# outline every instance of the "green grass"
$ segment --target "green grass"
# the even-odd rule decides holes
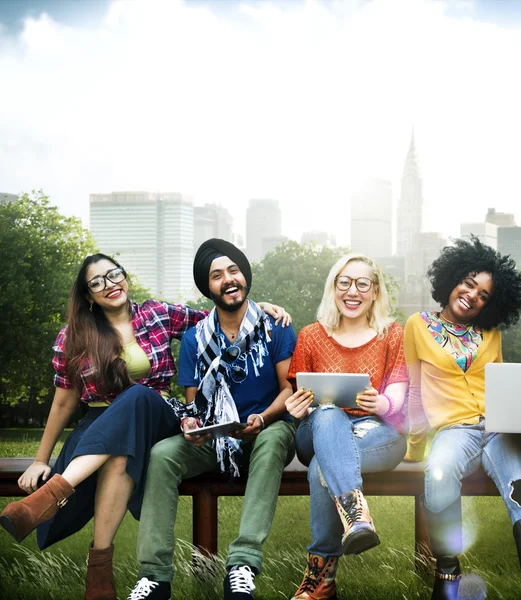
[[[411,498],[369,497],[369,505],[382,542],[380,546],[360,556],[342,557],[337,578],[339,598],[357,598],[370,600],[419,599],[430,597],[431,574],[419,575],[414,571],[414,504]],[[92,522],[80,532],[42,552],[38,551],[34,533],[20,545],[16,544],[4,532],[0,532],[0,597],[12,600],[69,600],[83,597],[86,553],[92,537]],[[521,577],[509,520],[501,498],[464,498],[465,534],[468,539],[468,549],[462,557],[462,566],[466,575],[461,587],[460,599],[476,600],[484,597],[479,588],[486,585],[487,599],[513,600],[521,598]],[[259,600],[289,599],[301,580],[305,562],[305,547],[309,540],[309,499],[304,497],[280,497],[271,533],[265,545],[264,573],[257,578],[255,596]],[[200,559],[201,568],[195,572],[192,560],[192,527],[191,500],[182,496],[176,526],[177,546],[174,560],[176,575],[172,589],[172,599],[215,600],[222,598],[222,581],[227,547],[238,532],[242,498],[220,498],[219,503],[219,553],[214,561]],[[136,580],[138,565],[135,559],[137,522],[128,514],[115,539],[115,573],[119,599],[125,599]],[[5,433],[0,430],[0,455],[4,455]],[[12,499],[0,498],[1,509]],[[30,441],[26,440],[21,444],[24,449]],[[9,446],[14,443],[10,432]]]

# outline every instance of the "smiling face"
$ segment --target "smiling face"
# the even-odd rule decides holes
[[[88,299],[99,305],[102,310],[107,311],[118,310],[128,302],[128,284],[126,278],[118,283],[114,283],[105,277],[105,289],[95,293],[88,291]],[[90,282],[93,278],[101,276],[102,277],[117,267],[111,260],[103,259],[88,266],[86,273],[86,282]]]
[[[237,265],[229,257],[223,256],[213,260],[210,267],[209,276],[209,284],[210,294],[212,299],[218,307],[229,312],[233,312],[241,308],[247,298],[248,290],[246,279]]]
[[[442,311],[444,317],[455,323],[462,324],[471,323],[478,316],[493,294],[494,286],[492,276],[486,272],[469,274],[465,279],[452,290],[447,306]]]
[[[361,319],[367,319],[370,310],[377,296],[377,292],[373,282],[368,291],[360,292],[357,288],[354,280],[361,278],[369,279],[372,283],[374,279],[374,274],[372,268],[365,263],[357,260],[353,260],[346,264],[337,277],[337,282],[347,281],[346,277],[352,280],[349,288],[344,291],[338,289],[338,285],[335,286],[335,303],[340,313],[342,319],[356,320]]]

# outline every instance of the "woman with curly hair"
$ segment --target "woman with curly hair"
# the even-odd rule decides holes
[[[308,547],[307,564],[304,577],[292,600],[332,600],[336,598],[335,575],[339,557],[345,554],[358,554],[380,544],[362,489],[363,485],[362,473],[384,471],[395,468],[403,459],[406,449],[403,406],[407,385],[407,377],[403,347],[403,327],[390,318],[387,291],[382,273],[373,260],[365,255],[351,254],[340,259],[330,270],[317,316],[317,321],[301,330],[288,372],[288,379],[295,386],[297,372],[364,373],[370,374],[370,387],[358,395],[356,409],[341,409],[328,403],[313,410],[309,408],[313,395],[311,391],[299,389],[285,402],[288,413],[301,420],[296,436],[296,446],[299,460],[309,466],[311,543]]]
[[[445,247],[427,271],[432,285],[432,296],[441,306],[441,312],[421,312],[410,316],[405,329],[405,351],[410,380],[409,407],[411,434],[406,460],[421,461],[424,455],[427,428],[436,429],[425,472],[425,493],[423,500],[427,516],[432,550],[437,562],[432,599],[456,599],[461,575],[458,557],[462,550],[461,483],[463,478],[481,467],[494,481],[505,503],[514,527],[514,535],[518,552],[521,558],[521,506],[511,498],[509,482],[521,478],[521,435],[489,433],[485,429],[485,364],[492,362],[502,362],[501,331],[517,322],[521,309],[521,277],[512,259],[499,253],[472,236],[471,241],[457,240],[453,246]]]

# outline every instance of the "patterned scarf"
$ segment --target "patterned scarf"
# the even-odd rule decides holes
[[[227,349],[224,335],[220,330],[215,307],[207,317],[196,325],[197,359],[195,376],[201,379],[194,400],[196,413],[205,426],[230,421],[239,421],[238,411],[229,388],[232,379],[231,368],[238,358],[227,362],[222,355]],[[267,343],[271,341],[270,335],[271,325],[268,317],[257,304],[248,299],[248,306],[240,327],[237,338],[230,348],[237,347],[240,352],[241,363],[246,368],[248,356],[253,364],[255,376],[259,377],[259,370],[264,364],[264,357],[268,355]],[[223,437],[214,441],[217,456],[222,471],[230,471],[234,477],[238,477],[237,456],[242,453],[240,440],[229,437]]]

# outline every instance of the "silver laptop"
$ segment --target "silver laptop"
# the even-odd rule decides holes
[[[521,363],[487,363],[485,367],[485,427],[488,432],[511,433],[521,433]]]

